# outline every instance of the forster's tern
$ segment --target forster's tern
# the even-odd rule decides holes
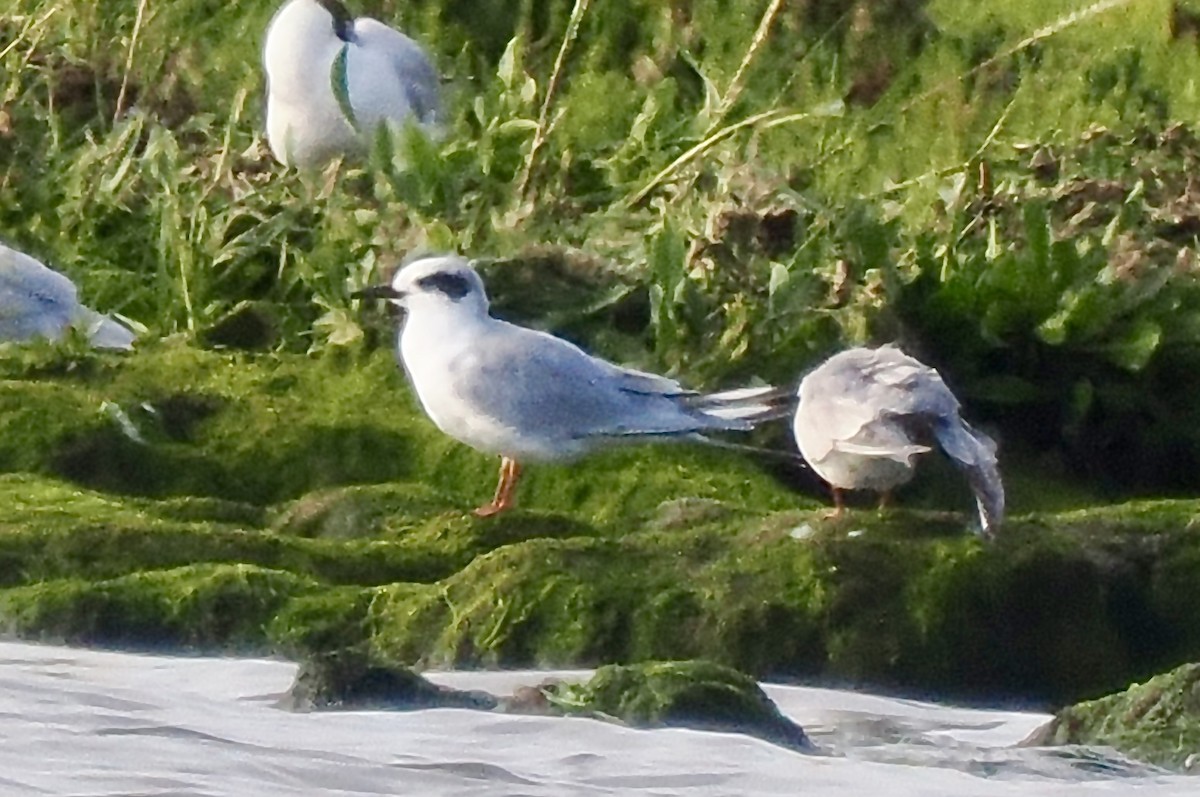
[[[283,164],[305,168],[319,166],[338,156],[358,152],[382,122],[400,124],[411,119],[424,126],[437,125],[439,110],[439,76],[425,53],[414,40],[376,20],[363,17],[354,20],[339,0],[289,0],[274,16],[268,28],[262,57],[267,75],[267,137],[273,155]]]
[[[761,421],[790,415],[791,391],[765,387],[702,395],[685,389],[672,379],[618,366],[591,356],[566,340],[490,317],[483,280],[465,259],[454,254],[421,258],[398,270],[390,285],[369,288],[356,295],[387,299],[406,311],[398,342],[400,356],[425,412],[443,432],[478,450],[502,456],[500,479],[493,500],[475,510],[482,517],[511,508],[522,463],[569,460],[601,447],[624,442],[688,440],[713,443],[703,433],[716,430],[749,430]]]
[[[915,456],[927,452],[935,442],[965,472],[976,497],[983,535],[991,537],[1004,518],[1004,495],[993,441],[961,420],[959,403],[936,371],[891,345],[875,349],[857,348],[836,354],[806,376],[801,382],[793,429],[799,449],[814,471],[831,485],[837,514],[843,509],[842,489],[865,489],[886,492],[912,478]]]
[[[25,254],[0,243],[0,342],[11,341],[24,342],[38,337],[59,341],[70,327],[75,327],[87,336],[92,345],[103,348],[130,349],[135,339],[134,333],[118,322],[86,307],[78,301],[76,286],[66,277]]]

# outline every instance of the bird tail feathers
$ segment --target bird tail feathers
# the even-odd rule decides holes
[[[86,335],[93,346],[100,348],[128,350],[132,349],[136,336],[130,329],[110,317],[85,307],[82,307],[76,317],[76,326]]]
[[[689,397],[686,405],[693,410],[721,421],[714,427],[738,430],[751,429],[764,422],[790,416],[795,410],[795,392],[789,388],[764,386],[737,389]]]

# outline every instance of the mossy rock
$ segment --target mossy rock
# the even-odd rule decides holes
[[[465,708],[489,710],[496,707],[497,699],[484,692],[459,690],[435,684],[408,669],[372,664],[364,652],[352,649],[341,649],[306,659],[301,664],[293,684],[282,704],[290,709],[302,711],[325,709],[413,710],[435,708]]]
[[[270,513],[264,508],[207,497],[171,497],[159,500],[123,499],[71,486],[60,481],[19,474],[0,474],[0,501],[9,508],[0,529],[0,587],[63,578],[104,580],[135,572],[167,569],[198,563],[244,563],[302,573],[330,584],[378,585],[399,582],[432,582],[456,573],[481,552],[530,537],[587,533],[587,527],[570,520],[512,517],[491,525],[455,513],[419,518],[411,514],[410,491],[391,488],[347,488],[346,494],[323,492],[277,511],[276,531],[260,528]],[[362,495],[378,516],[387,518],[378,540],[367,518],[361,518],[362,534],[334,533],[310,539],[309,534],[320,533],[327,516],[300,507],[352,504]],[[359,509],[350,509],[338,528],[354,529]]]
[[[825,676],[859,683],[934,690],[941,694],[1039,697],[1048,700],[1095,694],[1124,683],[1133,669],[1186,654],[1196,643],[1184,623],[1167,623],[1155,607],[1155,585],[1200,545],[1195,535],[1171,536],[1152,545],[1161,555],[1139,562],[1134,555],[1147,549],[1148,539],[1138,532],[1106,537],[1103,548],[1032,521],[1014,524],[1010,537],[987,546],[919,513],[895,512],[882,521],[857,517],[858,536],[801,512],[755,519],[727,518],[684,530],[645,529],[616,538],[539,539],[505,546],[475,559],[461,571],[427,588],[383,588],[371,609],[372,640],[384,656],[404,663],[443,666],[560,667],[700,656],[761,676]],[[819,529],[811,539],[795,540],[778,529],[802,518]]]
[[[761,677],[818,677],[956,696],[1017,697],[1067,703],[1124,687],[1131,678],[1200,657],[1200,583],[1193,577],[1200,558],[1200,500],[1147,501],[1015,516],[992,546],[966,533],[966,514],[934,509],[854,510],[836,521],[742,455],[684,446],[632,447],[601,453],[570,466],[530,468],[517,510],[484,520],[467,511],[493,492],[496,462],[447,438],[418,410],[390,353],[333,353],[319,357],[198,351],[166,340],[126,359],[98,357],[13,365],[0,397],[0,587],[0,621],[23,636],[78,639],[100,644],[147,644],[158,628],[163,642],[308,656],[357,645],[380,666],[565,667],[704,658]],[[248,614],[255,622],[222,626],[162,596],[219,572],[233,590],[238,565],[293,585]]]
[[[815,749],[801,727],[783,715],[752,678],[735,670],[709,661],[649,662],[626,666],[611,665],[599,668],[590,680],[584,684],[560,686],[553,691],[549,701],[570,713],[596,713],[617,718],[632,726],[641,728],[678,727],[748,734],[792,749],[811,751]]]
[[[209,348],[224,348],[248,351],[264,351],[275,346],[278,342],[280,309],[267,302],[255,301],[242,301],[199,333],[198,337],[201,344]]]
[[[1121,692],[1068,707],[1058,712],[1049,724],[1035,732],[1025,743],[1029,745],[1085,744],[1110,746],[1134,758],[1178,770],[1190,765],[1194,769],[1200,769],[1193,763],[1200,759],[1200,662],[1181,666]]]
[[[709,659],[761,677],[815,677],[964,696],[1015,696],[1069,701],[1121,687],[1131,675],[1200,649],[1193,616],[1183,611],[1197,588],[1185,575],[1200,550],[1200,536],[1181,524],[1196,502],[1167,502],[1017,519],[995,545],[962,533],[960,518],[927,512],[853,513],[836,522],[806,511],[761,513],[703,502],[704,511],[680,523],[674,511],[617,525],[589,525],[567,516],[519,511],[488,522],[448,512],[424,517],[408,503],[408,489],[351,487],[315,494],[315,507],[358,506],[376,538],[295,535],[321,533],[324,508],[300,523],[295,501],[264,514],[289,519],[270,530],[211,520],[178,520],[179,499],[115,498],[32,476],[0,476],[0,494],[12,508],[0,527],[0,557],[8,588],[0,591],[0,618],[22,636],[78,639],[100,644],[124,644],[160,628],[167,642],[283,652],[299,658],[357,645],[388,666],[565,667],[687,658]],[[159,598],[168,585],[240,565],[283,574],[303,584],[246,628],[204,627],[189,637],[172,602]],[[228,507],[200,502],[196,514],[226,516]]]
[[[106,581],[86,582],[75,580],[51,581],[0,592],[0,618],[7,633],[78,644],[151,648],[169,647],[195,649],[258,649],[265,625],[290,598],[316,589],[315,581],[292,573],[239,564],[235,565],[196,565],[172,570],[137,573]]]

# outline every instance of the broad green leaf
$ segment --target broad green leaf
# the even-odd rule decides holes
[[[504,135],[516,133],[527,133],[535,131],[538,127],[536,120],[521,118],[510,119],[500,124],[496,129],[497,135]]]
[[[497,65],[497,75],[506,88],[512,89],[515,84],[521,58],[520,48],[521,38],[517,36],[510,40]]]
[[[772,263],[768,287],[768,295],[774,297],[778,290],[788,283],[790,276],[790,272],[784,264],[777,262]]]
[[[1150,319],[1138,319],[1131,323],[1124,334],[1103,346],[1102,351],[1109,360],[1121,367],[1131,371],[1139,371],[1147,365],[1159,347],[1162,337],[1162,329],[1158,323]]]

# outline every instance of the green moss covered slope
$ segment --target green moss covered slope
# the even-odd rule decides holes
[[[393,665],[565,666],[702,657],[763,676],[831,678],[965,694],[1002,694],[1064,699],[1097,694],[1200,651],[1195,569],[1200,559],[1199,500],[1152,501],[1017,516],[993,546],[967,532],[968,514],[916,509],[854,510],[840,520],[825,520],[823,507],[740,455],[681,446],[646,446],[605,453],[569,467],[531,468],[522,508],[493,519],[476,519],[467,510],[490,495],[496,462],[444,438],[415,408],[393,362],[381,353],[366,358],[232,355],[164,345],[124,358],[4,382],[9,474],[0,475],[0,573],[0,623],[20,636],[97,644],[281,651],[298,656],[352,647]]]

